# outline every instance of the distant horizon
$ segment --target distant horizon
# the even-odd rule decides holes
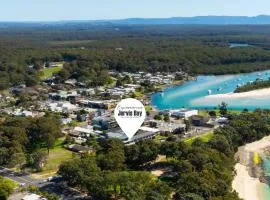
[[[0,4],[1,9],[0,16],[0,21],[11,22],[19,22],[44,21],[48,22],[53,21],[92,20],[113,20],[133,18],[170,18],[180,16],[184,17],[205,16],[249,16],[247,17],[257,16],[263,14],[270,14],[270,4],[269,0],[227,0],[226,2],[222,2],[219,0],[167,0],[135,0],[126,1],[124,0],[116,0],[112,1],[102,0],[97,1],[93,0],[79,0],[75,1],[67,0],[47,0],[45,1],[29,0],[20,1],[16,0],[11,0],[7,1],[2,1]]]
[[[135,19],[142,20],[150,20],[167,19],[188,18],[208,17],[215,17],[219,18],[224,17],[231,17],[240,18],[242,17],[249,18],[264,17],[262,16],[269,17],[270,17],[270,14],[260,14],[258,15],[249,16],[247,15],[203,15],[185,16],[181,16],[161,17],[136,17],[118,18],[114,18],[94,19],[69,19],[49,20],[23,20],[25,21],[17,20],[3,20],[3,22],[0,18],[0,23],[42,23],[46,22],[50,23],[59,22],[85,22],[101,22],[118,21]]]

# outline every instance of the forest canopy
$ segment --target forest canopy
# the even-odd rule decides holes
[[[269,26],[178,26],[132,26],[95,26],[85,23],[57,25],[40,26],[36,24],[29,25],[15,24],[8,24],[6,28],[0,28],[0,90],[23,83],[29,86],[38,84],[40,80],[40,70],[46,63],[58,61],[65,61],[65,66],[58,75],[60,82],[71,77],[81,81],[86,82],[90,85],[102,85],[108,82],[108,70],[136,72],[141,71],[154,72],[168,72],[185,71],[192,75],[203,74],[217,74],[240,73],[262,70],[270,68],[270,40],[268,36],[270,32]],[[249,44],[251,46],[230,48],[229,43]]]

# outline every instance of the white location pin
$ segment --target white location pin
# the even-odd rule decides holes
[[[127,136],[128,136],[129,140],[131,139],[141,126],[144,121],[146,114],[146,112],[143,104],[139,101],[135,99],[132,98],[122,99],[116,107],[114,111],[114,115],[116,120],[120,127]]]

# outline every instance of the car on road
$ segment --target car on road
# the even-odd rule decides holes
[[[26,185],[25,183],[20,183],[21,188],[22,187]]]

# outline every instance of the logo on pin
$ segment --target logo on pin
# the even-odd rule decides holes
[[[135,134],[139,129],[144,121],[144,120],[146,116],[146,112],[143,104],[139,101],[135,99],[131,98],[127,98],[120,101],[119,103],[116,107],[114,111],[114,115],[117,122],[120,127],[130,140]]]

